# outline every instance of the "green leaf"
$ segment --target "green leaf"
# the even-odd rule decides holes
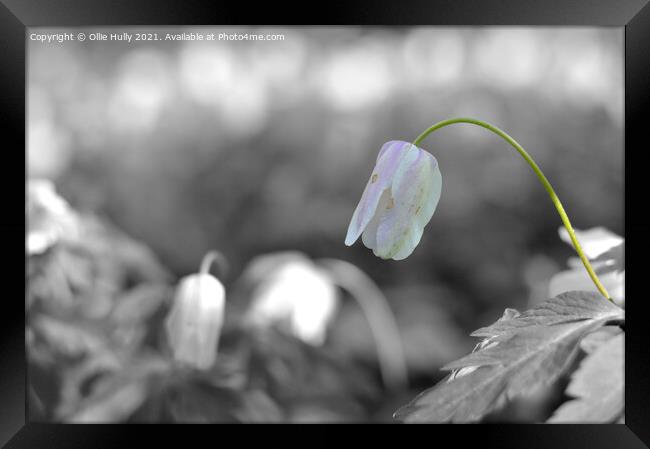
[[[609,423],[614,422],[622,416],[624,407],[624,333],[615,336],[597,348],[593,353],[583,360],[580,366],[573,375],[566,393],[576,398],[561,405],[547,422],[552,423],[586,422],[595,423]]]
[[[623,320],[624,311],[596,293],[573,291],[552,298],[520,314],[509,308],[502,318],[490,326],[478,330],[471,335],[485,337],[472,353],[442,368],[454,372],[434,387],[422,393],[409,404],[395,413],[395,418],[408,422],[476,422],[500,406],[510,398],[521,395],[554,381],[565,372],[578,352],[580,340],[586,333],[594,330],[608,322]]]

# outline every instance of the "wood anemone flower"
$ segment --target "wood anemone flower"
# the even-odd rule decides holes
[[[303,341],[314,346],[324,345],[328,327],[334,317],[339,305],[339,298],[337,288],[327,271],[318,266],[303,254],[286,252],[258,256],[249,267],[247,271],[249,275],[264,270],[252,294],[253,299],[244,319],[245,323],[254,328],[263,329],[279,325],[287,325],[289,333]]]
[[[181,364],[202,370],[207,370],[214,364],[217,354],[217,347],[223,323],[225,300],[225,289],[217,278],[207,273],[191,274],[182,279],[177,289],[171,311],[167,318],[165,323],[168,340],[175,360]]]
[[[409,256],[419,243],[426,225],[430,220],[440,199],[442,179],[437,160],[429,153],[408,142],[402,141],[391,141],[384,144],[379,153],[376,164],[351,220],[345,241],[345,245],[350,246],[362,235],[362,241],[375,255],[384,259],[402,260]]]

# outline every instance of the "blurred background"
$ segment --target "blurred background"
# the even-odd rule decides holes
[[[243,280],[257,256],[293,251],[310,260],[333,258],[349,262],[368,275],[385,297],[396,320],[407,363],[410,387],[355,420],[388,420],[395,409],[444,376],[439,367],[469,352],[476,342],[467,334],[499,318],[506,307],[522,308],[547,297],[549,279],[565,268],[572,251],[558,236],[559,217],[535,175],[510,146],[488,131],[468,125],[452,125],[429,136],[422,146],[437,157],[443,177],[442,197],[419,245],[410,257],[400,262],[380,260],[359,242],[349,249],[343,243],[350,219],[384,141],[411,140],[438,120],[467,115],[490,122],[513,136],[535,159],[555,187],[576,229],[602,227],[623,235],[623,29],[616,28],[421,27],[417,28],[325,27],[120,28],[38,29],[34,32],[130,32],[269,33],[285,35],[282,41],[134,42],[28,42],[28,177],[49,179],[74,210],[109,224],[146,252],[165,275],[152,275],[156,283],[173,285],[177,279],[197,271],[203,255],[214,248],[223,254],[229,268],[218,276],[226,289],[226,316],[232,304],[251,302]],[[375,340],[359,304],[343,294],[322,341],[312,347],[327,347],[358,362],[369,376],[378,377]],[[65,388],[45,368],[34,390],[43,419],[74,419],[89,385],[77,387],[74,405],[60,406]],[[137,286],[137,281],[120,279],[109,300]],[[313,407],[296,414],[318,420],[349,415],[318,414]],[[265,386],[261,390],[284,411],[283,402]],[[97,248],[97,257],[110,257],[115,245]],[[113,420],[127,420],[139,403]],[[63,321],[80,322],[78,309]],[[59,358],[34,365],[61,366]],[[149,326],[163,319],[153,313]],[[301,292],[306,298],[313,292],[306,286]],[[93,319],[103,319],[97,308]]]

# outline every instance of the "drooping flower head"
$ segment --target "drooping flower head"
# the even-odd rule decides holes
[[[177,289],[171,311],[166,320],[166,329],[168,339],[175,361],[198,369],[207,370],[214,364],[217,354],[217,346],[223,324],[225,300],[225,290],[218,278],[206,273],[199,273],[190,275],[182,279]]]
[[[345,241],[346,246],[351,246],[362,234],[362,241],[375,255],[385,259],[401,260],[409,256],[420,241],[426,224],[430,221],[440,198],[442,179],[437,160],[429,153],[408,142],[400,141],[390,141],[383,145],[379,153],[376,164],[351,220]]]

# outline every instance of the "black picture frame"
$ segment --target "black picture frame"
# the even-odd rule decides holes
[[[296,16],[296,3],[260,2],[254,5],[244,2],[215,2],[194,0],[100,1],[69,0],[47,1],[25,0],[0,0],[0,121],[5,169],[2,175],[4,211],[0,220],[0,230],[4,239],[3,323],[0,329],[0,442],[7,448],[167,447],[181,445],[214,447],[226,441],[237,442],[226,446],[239,446],[262,435],[236,426],[88,425],[41,424],[27,422],[25,332],[21,313],[24,309],[18,291],[19,270],[16,260],[24,249],[25,220],[20,220],[25,192],[16,186],[25,185],[17,169],[25,164],[26,28],[36,26],[260,24],[290,24],[440,25],[547,25],[625,27],[625,236],[628,243],[626,257],[634,260],[627,268],[627,300],[625,395],[626,425],[479,425],[469,429],[460,426],[375,426],[368,434],[381,438],[390,429],[404,435],[402,442],[413,441],[411,432],[422,432],[423,441],[454,446],[478,439],[482,447],[628,449],[648,447],[650,443],[650,367],[648,334],[643,312],[646,298],[639,294],[643,287],[643,261],[650,233],[650,219],[644,216],[646,174],[644,165],[648,147],[644,119],[650,95],[650,7],[647,0],[572,0],[543,2],[532,0],[426,0],[396,2],[388,0],[306,3],[301,17]],[[294,441],[303,447],[314,442],[340,444],[340,435],[320,426],[264,426],[263,432],[287,431],[287,437],[267,441],[284,444]],[[305,437],[305,430],[316,434]]]

